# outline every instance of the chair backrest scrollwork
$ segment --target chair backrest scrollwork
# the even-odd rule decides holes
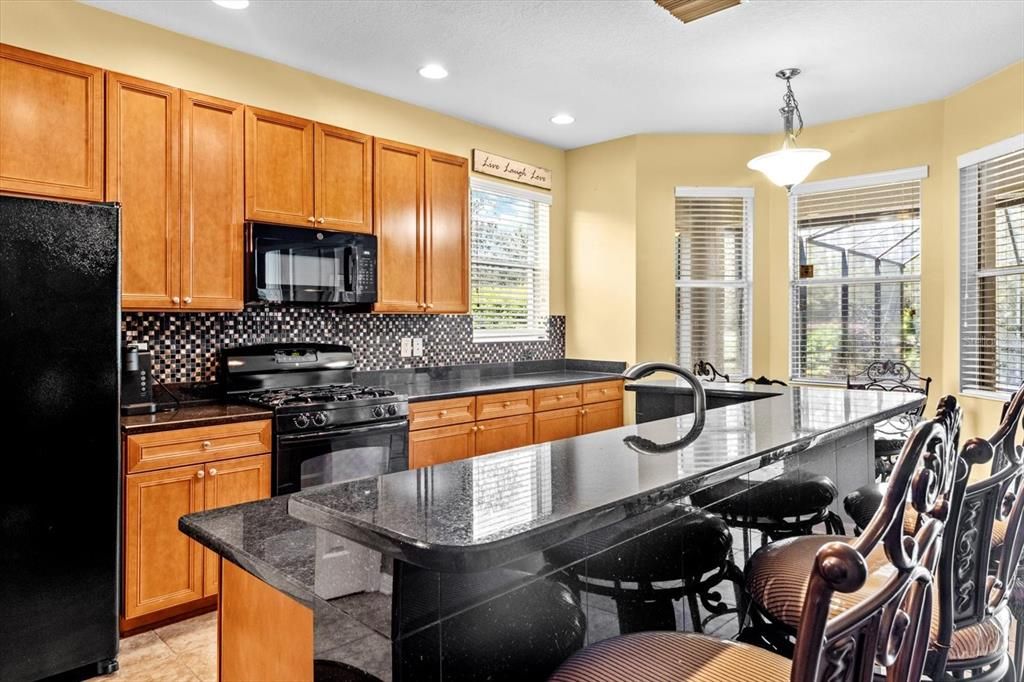
[[[719,372],[712,363],[705,360],[699,360],[694,364],[693,373],[702,380],[713,382],[720,379],[726,382],[730,381],[729,375]]]
[[[957,456],[961,411],[952,395],[942,398],[935,417],[917,425],[907,440],[895,466],[880,507],[861,536],[849,542],[829,542],[818,551],[806,593],[791,674],[793,682],[871,679],[875,666],[884,666],[889,682],[920,679],[927,655],[932,608],[932,577],[939,560],[942,531],[948,519],[952,492],[956,481],[966,480],[967,465]],[[830,604],[836,592],[852,593],[864,587],[868,578],[867,556],[881,546],[891,567],[883,584],[853,606],[830,618]],[[911,508],[918,518],[913,534],[906,529],[904,521]]]
[[[740,383],[747,384],[764,385],[768,386],[773,385],[779,385],[785,387],[789,385],[781,380],[769,378],[763,375],[756,377],[747,377]]]

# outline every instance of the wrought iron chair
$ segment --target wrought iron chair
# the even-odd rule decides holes
[[[922,377],[916,373],[905,363],[900,361],[886,360],[873,362],[860,372],[847,376],[846,383],[847,390],[879,390],[883,391],[920,393],[927,397],[932,379]],[[899,453],[908,435],[921,418],[924,408],[923,404],[917,411],[901,414],[875,425],[875,446],[876,478],[883,481],[887,479],[894,460]]]
[[[725,382],[729,382],[730,378],[728,374],[724,374],[718,371],[711,362],[703,360],[699,360],[694,364],[693,373],[702,380],[713,382],[719,379]]]
[[[959,425],[959,410],[954,403],[933,420],[918,425],[896,464],[882,508],[860,538],[827,542],[818,548],[798,579],[801,607],[797,616],[801,625],[793,659],[750,645],[691,633],[669,632],[642,632],[605,639],[574,654],[551,677],[552,682],[599,682],[605,680],[686,680],[690,682],[783,682],[867,679],[877,665],[884,668],[889,682],[919,680],[924,668],[933,602],[932,576],[940,556],[938,551],[956,466],[955,443]],[[905,531],[908,509],[917,515],[914,532]],[[834,603],[852,601],[850,607],[837,612]]]
[[[752,377],[745,378],[741,383],[745,384],[766,385],[779,385],[785,387],[789,385],[782,380],[770,379],[762,375],[756,378]]]

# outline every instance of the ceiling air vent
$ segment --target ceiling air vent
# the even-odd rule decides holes
[[[660,6],[667,10],[676,18],[685,23],[691,22],[740,4],[742,0],[653,0]]]

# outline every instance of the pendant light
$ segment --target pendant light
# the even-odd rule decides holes
[[[797,68],[789,68],[778,71],[775,76],[786,81],[786,90],[783,107],[779,111],[782,117],[785,131],[785,137],[782,148],[778,151],[761,155],[748,162],[747,167],[764,174],[774,184],[785,187],[788,191],[795,185],[803,181],[818,164],[830,158],[830,152],[823,149],[801,148],[796,147],[796,140],[803,128],[803,122],[797,101],[791,87],[791,80],[802,72]],[[794,131],[794,117],[798,125]]]

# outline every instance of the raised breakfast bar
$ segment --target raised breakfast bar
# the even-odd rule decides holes
[[[384,476],[307,489],[291,495],[185,516],[179,529],[221,556],[219,679],[413,680],[544,679],[574,650],[617,633],[645,629],[698,629],[728,609],[729,580],[737,579],[730,530],[715,513],[717,501],[694,505],[692,496],[738,480],[751,490],[769,482],[827,476],[839,491],[832,510],[840,513],[842,495],[874,479],[873,424],[921,406],[921,395],[803,387],[733,387],[708,391],[710,406],[703,429],[694,429],[694,415],[679,414],[615,429]],[[678,397],[687,390],[673,382],[638,382],[630,388]],[[729,391],[744,393],[728,401]]]

